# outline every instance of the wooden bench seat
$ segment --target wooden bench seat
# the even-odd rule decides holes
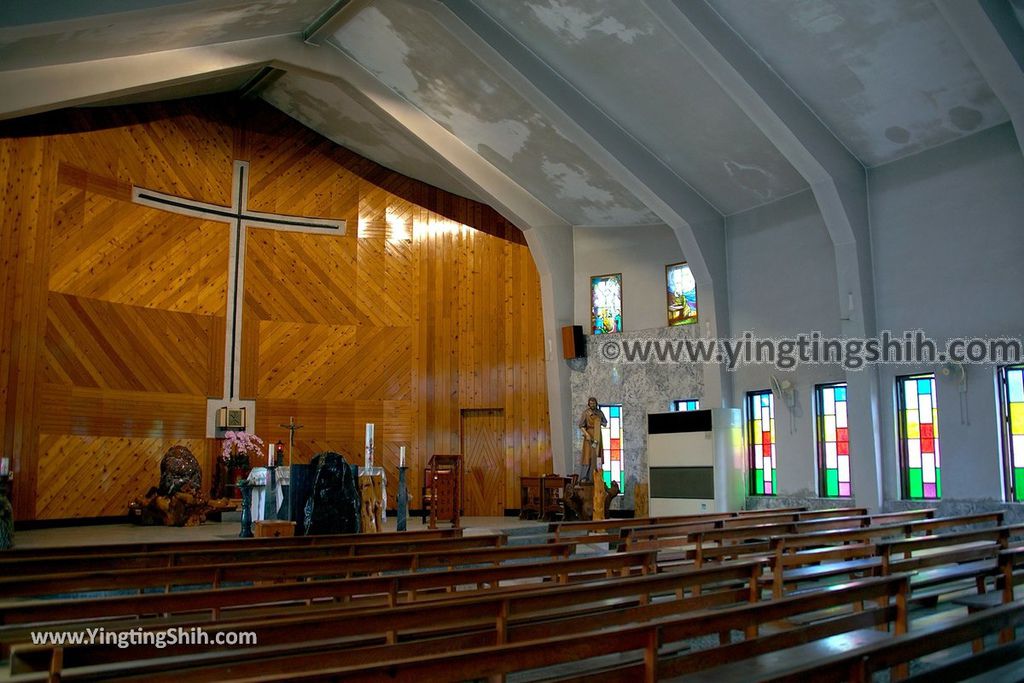
[[[857,683],[871,680],[875,673],[907,664],[913,660],[962,645],[983,637],[1024,626],[1024,603],[1014,602],[984,612],[897,636],[888,640],[860,646],[825,657],[792,661],[786,670],[748,680],[778,683],[796,683],[845,680]],[[1024,664],[1013,665],[1024,660],[1024,641],[1013,641],[978,654],[961,656],[925,670],[906,680],[914,683],[965,680],[995,669],[1011,666],[1013,673],[998,680],[1018,680]]]
[[[862,513],[863,509],[838,509],[815,511],[774,512],[754,515],[731,516],[714,519],[685,519],[667,523],[663,522],[626,525],[620,527],[620,537],[624,540],[631,539],[635,541],[652,540],[662,537],[676,535],[677,530],[697,524],[708,524],[708,528],[725,528],[746,527],[773,524],[783,524],[805,522],[817,522],[827,526],[831,524],[825,520],[839,520],[864,519],[866,514],[850,514],[851,512]],[[902,514],[913,514],[918,515],[929,514],[933,512],[929,510]],[[849,525],[838,521],[830,523],[845,527]]]
[[[404,532],[385,532],[374,534],[343,534],[265,538],[241,538],[180,541],[144,542],[73,546],[17,547],[4,551],[3,559],[62,557],[81,555],[118,555],[142,553],[227,550],[322,545],[357,544],[395,540],[422,540],[461,537],[464,533],[461,528],[411,530]]]
[[[693,674],[674,679],[688,683],[746,683],[763,680],[774,673],[787,668],[794,662],[818,660],[856,648],[891,641],[892,637],[889,633],[867,628],[838,634],[774,652],[768,652],[753,658],[736,661]]]
[[[486,534],[471,536],[416,540],[397,540],[301,546],[270,546],[224,551],[194,549],[182,551],[160,551],[128,554],[55,556],[42,558],[22,557],[11,559],[0,557],[0,576],[24,576],[44,574],[130,569],[158,568],[215,564],[225,562],[239,563],[264,561],[393,554],[497,547],[505,544],[505,535]]]
[[[999,572],[996,586],[997,590],[976,595],[962,597],[955,599],[954,603],[968,607],[969,614],[1014,601],[1015,586],[1024,583],[1024,546],[1018,546],[1000,551],[998,560]]]
[[[980,524],[991,524],[996,527],[1001,523],[1002,513],[958,516],[910,520],[906,519],[905,513],[899,513],[903,516],[900,522],[893,521],[893,515],[871,516],[871,525],[857,528],[824,530],[776,536],[771,539],[771,547],[773,554],[798,551],[812,548],[851,543],[872,543],[911,537],[916,534],[933,535],[938,532],[961,527],[970,527]]]
[[[651,623],[603,629],[600,615],[590,619],[591,631],[503,645],[437,652],[429,655],[400,658],[388,657],[385,649],[379,652],[380,661],[354,665],[336,665],[333,652],[297,662],[287,673],[276,676],[263,666],[264,680],[283,680],[288,676],[301,675],[304,680],[343,680],[350,682],[392,680],[474,680],[571,663],[582,669],[599,657],[622,653],[623,661],[591,671],[581,671],[559,680],[589,681],[650,681],[693,673],[738,660],[745,660],[839,634],[880,627],[897,634],[906,632],[906,577],[883,577],[864,580],[767,603],[730,607],[689,615],[668,617]],[[680,654],[676,644],[695,638],[725,635],[733,630],[745,631],[749,638],[735,643],[725,642],[714,648]],[[839,604],[864,604],[859,611],[802,625],[776,628],[790,617],[822,612]],[[105,680],[130,680],[134,678],[109,676]],[[761,631],[767,624],[774,627],[770,633]],[[139,676],[135,680],[153,680]]]
[[[177,624],[185,620],[201,623],[265,616],[269,612],[285,613],[289,610],[306,610],[319,603],[332,607],[340,600],[351,600],[354,607],[365,605],[395,605],[406,601],[450,597],[482,590],[493,590],[511,583],[532,582],[568,583],[612,576],[653,573],[657,568],[654,552],[582,557],[547,562],[510,564],[492,567],[423,572],[309,582],[117,597],[38,601],[0,605],[0,655],[7,653],[11,645],[27,641],[31,631],[82,630],[102,619],[107,628]]]
[[[741,517],[755,518],[762,516],[806,511],[805,507],[791,507],[769,510],[760,510],[721,512],[714,512],[685,515],[638,518],[612,518],[601,520],[590,520],[562,522],[549,522],[546,533],[553,540],[558,540],[565,535],[599,535],[614,538],[618,536],[618,530],[625,526],[645,526],[694,522]],[[864,510],[860,508],[844,508],[842,514],[854,514],[848,510]],[[819,514],[828,514],[832,511],[819,511]]]
[[[413,571],[430,568],[502,563],[508,561],[543,558],[567,558],[574,552],[576,543],[563,542],[556,544],[548,544],[394,554],[279,560],[259,562],[227,562],[209,565],[177,566],[158,569],[132,569],[24,576],[0,578],[0,595],[4,601],[14,598],[59,595],[80,592],[142,590],[158,588],[166,592],[186,586],[208,586],[214,588],[224,585],[251,583],[259,581],[289,581],[347,577],[357,575]]]
[[[883,565],[881,558],[877,556],[875,546],[871,544],[852,544],[817,548],[797,553],[788,553],[771,556],[769,562],[770,569],[762,576],[761,582],[771,588],[772,596],[777,599],[783,597],[787,590],[794,590],[802,584],[813,583],[836,577],[853,577],[881,574]]]
[[[0,556],[0,578],[43,573],[58,573],[101,570],[154,568],[203,564],[236,563],[278,560],[297,558],[336,557],[391,554],[475,548],[494,548],[505,544],[505,536],[498,533],[483,533],[477,536],[458,537],[435,539],[394,539],[387,541],[296,546],[246,548],[228,551],[202,550],[156,551],[152,552],[106,555],[79,555],[8,559]]]
[[[912,572],[913,600],[933,605],[942,594],[949,592],[955,583],[967,581],[973,582],[978,594],[986,592],[986,580],[999,574],[998,554],[1008,547],[1011,539],[1020,539],[1024,533],[1024,525],[1012,525],[878,543],[876,547],[883,563],[883,573]]]
[[[773,596],[780,597],[788,588],[838,575],[854,576],[861,571],[873,573],[914,572],[912,584],[922,600],[922,588],[939,585],[961,578],[974,578],[989,571],[988,561],[997,547],[990,544],[1001,538],[1001,533],[991,528],[978,530],[977,535],[959,535],[929,536],[927,540],[904,546],[898,544],[916,532],[952,528],[969,527],[973,524],[985,524],[1001,519],[1001,514],[986,514],[941,518],[843,530],[834,530],[774,537],[770,540],[771,568],[761,580],[771,584]],[[885,559],[894,547],[904,553],[936,551],[928,560],[919,556],[916,560],[890,566]],[[973,551],[962,545],[973,541],[979,541],[984,547]],[[940,555],[950,552],[958,553],[943,560]]]
[[[757,600],[756,580],[761,567],[754,563],[595,581],[579,584],[539,587],[510,594],[494,593],[445,601],[443,611],[434,604],[408,604],[389,609],[329,611],[313,615],[209,625],[206,632],[244,631],[256,634],[260,647],[221,651],[214,645],[135,648],[129,651],[102,645],[65,646],[56,657],[57,648],[27,645],[17,646],[12,654],[12,673],[64,670],[133,661],[134,672],[164,673],[153,680],[173,679],[168,669],[178,670],[191,681],[216,680],[224,674],[210,670],[215,658],[221,667],[231,663],[233,676],[239,674],[238,662],[258,671],[255,660],[281,654],[296,658],[308,651],[366,648],[387,643],[404,646],[392,649],[390,656],[421,654],[422,646],[405,647],[412,641],[443,635],[446,639],[459,638],[461,643],[476,643],[482,629],[491,634],[489,644],[530,640],[586,629],[593,618],[601,618],[603,627],[640,622],[693,611]],[[169,665],[156,659],[204,655],[198,663]],[[366,654],[355,650],[350,657],[356,661]],[[185,668],[201,670],[185,672]]]
[[[830,530],[842,530],[866,528],[871,524],[871,516],[855,516],[816,519],[807,521],[762,524],[760,519],[749,525],[700,530],[683,525],[675,527],[660,527],[656,529],[640,529],[624,543],[626,550],[660,550],[659,561],[664,564],[695,562],[699,567],[707,562],[723,561],[769,554],[772,548],[771,539],[778,536],[797,536]],[[901,513],[906,518],[919,518],[921,522],[929,519],[934,510],[928,509]]]

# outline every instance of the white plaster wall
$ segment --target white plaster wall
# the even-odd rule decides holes
[[[685,260],[677,239],[669,227],[660,225],[625,228],[574,227],[574,302],[575,324],[582,325],[586,334],[590,332],[590,276],[622,272],[623,277],[623,331],[627,332],[667,326],[667,316],[665,286],[665,266]],[[700,305],[700,291],[698,291],[698,308]]]
[[[870,171],[869,180],[879,329],[905,330],[921,329],[938,340],[966,336],[1024,336],[1024,299],[1021,295],[1021,269],[1024,262],[1024,161],[1010,125],[1006,124]],[[955,382],[939,376],[937,386],[944,499],[1002,498],[994,367],[975,366],[968,368],[967,423],[961,423],[960,398]],[[918,371],[933,371],[937,368],[921,366],[897,369],[882,367],[881,386],[885,499],[899,498],[893,406],[895,375]]]
[[[731,216],[727,220],[731,337],[738,338],[748,331],[758,338],[792,337],[800,333],[820,332],[825,337],[838,337],[840,332],[835,261],[831,240],[811,192],[807,191],[752,210]],[[792,412],[778,398],[775,403],[778,489],[782,495],[816,496],[815,441],[813,414],[813,389],[815,384],[845,380],[845,373],[841,367],[807,366],[788,371],[765,365],[740,366],[733,373],[733,396],[740,408],[747,392],[770,388],[770,375],[790,380],[796,387]]]

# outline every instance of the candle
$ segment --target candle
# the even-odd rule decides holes
[[[400,458],[399,467],[406,467],[406,448],[403,444],[400,448]]]
[[[364,467],[367,469],[374,467],[373,451],[374,447],[374,423],[366,423],[365,448],[365,458]]]
[[[275,463],[274,462],[274,445],[268,443],[268,467],[273,467]]]

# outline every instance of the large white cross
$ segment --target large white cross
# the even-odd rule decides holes
[[[134,202],[163,210],[210,220],[226,222],[231,226],[229,257],[229,270],[226,315],[224,395],[223,399],[229,403],[237,400],[239,395],[241,352],[241,335],[243,306],[246,233],[249,227],[295,232],[341,235],[345,234],[346,222],[341,220],[299,217],[253,211],[247,208],[249,167],[248,162],[236,160],[233,167],[232,205],[227,207],[162,193],[135,186],[131,189]]]

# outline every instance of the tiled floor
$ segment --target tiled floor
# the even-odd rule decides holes
[[[137,526],[129,524],[114,524],[62,527],[17,531],[15,535],[15,546],[21,548],[64,546],[101,545],[115,543],[183,541],[222,539],[237,537],[240,529],[239,521],[227,521],[219,523],[207,523],[197,527],[186,528]],[[467,534],[489,533],[498,530],[535,528],[539,534],[544,532],[546,524],[533,521],[524,521],[514,517],[462,517],[462,526]],[[408,530],[425,529],[418,516],[408,521]],[[386,519],[386,529],[394,532],[396,521],[393,517]]]

